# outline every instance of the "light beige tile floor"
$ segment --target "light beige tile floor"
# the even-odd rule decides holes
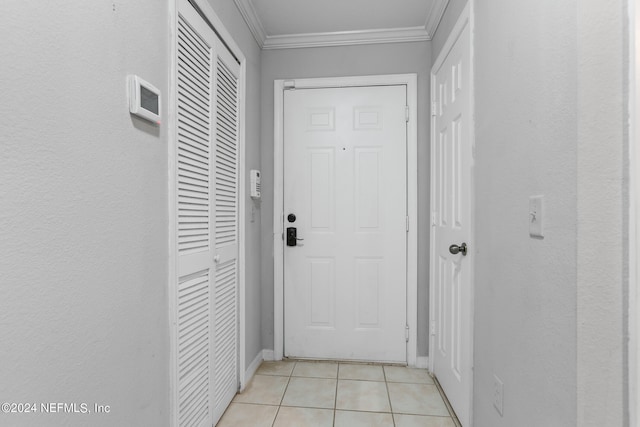
[[[263,362],[244,392],[236,395],[217,427],[360,427],[455,427],[460,426],[445,399],[426,370],[394,366],[332,362],[295,361]]]

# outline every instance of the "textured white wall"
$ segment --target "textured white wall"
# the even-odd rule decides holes
[[[262,53],[262,176],[262,193],[263,197],[262,220],[262,341],[264,348],[273,349],[273,166],[273,83],[275,79],[323,77],[412,73],[418,73],[418,163],[418,256],[419,260],[418,283],[418,353],[422,356],[427,356],[428,338],[428,298],[429,220],[429,92],[429,73],[431,66],[430,42],[408,43],[279,50],[267,50]]]
[[[476,248],[474,366],[474,425],[478,427],[503,427],[576,426],[576,299],[577,263],[576,246],[578,215],[577,206],[577,43],[577,2],[546,0],[498,0],[489,2],[475,2],[476,132]],[[544,217],[545,238],[541,240],[530,238],[528,232],[528,197],[541,194],[545,196]],[[493,374],[504,382],[504,417],[493,408]]]
[[[628,97],[626,35],[625,0],[600,0],[596,1],[580,1],[577,10],[578,36],[578,177],[577,260],[578,264],[577,325],[578,425],[586,427],[629,425],[624,403],[628,373],[624,358],[627,313],[623,307],[628,295],[626,291],[628,264],[628,217],[626,213],[629,179],[627,175],[628,136],[626,131]]]
[[[247,92],[246,96],[245,151],[245,202],[247,218],[245,223],[246,277],[245,300],[246,304],[245,319],[246,330],[245,369],[263,349],[261,338],[261,274],[260,270],[261,260],[261,203],[252,201],[250,197],[250,189],[249,170],[254,169],[260,169],[260,87],[261,55],[260,50],[234,2],[229,0],[208,0],[214,10],[245,56],[246,60],[246,84]]]
[[[110,415],[38,414],[0,414],[0,425],[95,426],[168,426],[169,394],[167,296],[167,126],[154,127],[129,115],[125,87],[127,73],[137,73],[160,89],[166,102],[168,86],[168,3],[153,0],[36,2],[5,0],[0,3],[0,94],[0,291],[0,401],[14,402],[97,403],[111,406]]]

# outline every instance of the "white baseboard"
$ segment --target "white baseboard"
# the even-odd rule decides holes
[[[428,369],[429,366],[428,359],[429,361],[428,357],[424,356],[418,356],[416,359],[416,368],[427,369]]]
[[[274,361],[275,359],[274,350],[263,349],[262,352],[262,356],[264,361]]]
[[[263,360],[263,352],[258,352],[258,353],[251,363],[247,368],[245,372],[244,383],[245,384],[241,384],[240,392],[244,391],[245,387],[249,383],[262,362]]]

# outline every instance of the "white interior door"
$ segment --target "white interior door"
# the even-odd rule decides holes
[[[286,90],[284,97],[284,214],[285,241],[288,227],[296,228],[297,246],[285,246],[284,255],[285,356],[292,357],[398,362],[406,363],[406,310],[407,174],[406,85],[390,86]]]
[[[177,124],[176,185],[178,284],[176,298],[176,364],[176,421],[179,426],[212,426],[219,419],[238,389],[237,347],[238,343],[237,309],[238,265],[238,64],[212,30],[186,0],[179,1],[177,37]]]
[[[433,360],[433,371],[443,388],[463,426],[469,426],[472,379],[471,318],[472,304],[471,295],[472,241],[471,228],[472,224],[471,197],[472,141],[470,35],[469,26],[465,25],[462,30],[451,35],[455,41],[449,51],[443,51],[444,59],[437,61],[432,73],[432,125],[432,247],[431,266],[433,309],[431,317],[433,337],[431,353]],[[461,247],[463,243],[467,245],[467,252],[450,246]]]

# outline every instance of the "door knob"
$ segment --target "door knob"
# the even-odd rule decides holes
[[[215,255],[213,259],[215,263],[219,263],[220,261],[220,255]]]
[[[466,243],[462,243],[460,246],[453,244],[449,247],[449,251],[450,253],[456,255],[454,254],[462,253],[463,257],[467,255],[467,247]]]

